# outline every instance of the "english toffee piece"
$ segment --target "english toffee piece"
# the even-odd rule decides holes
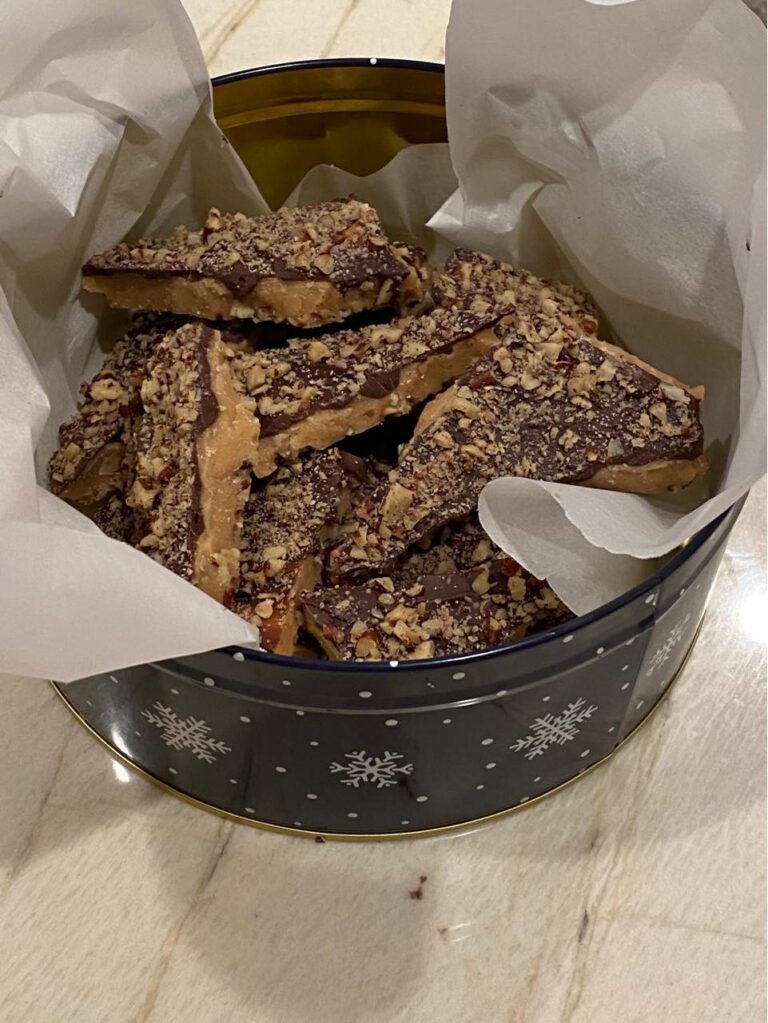
[[[69,500],[87,503],[99,501],[112,491],[123,489],[126,481],[125,449],[127,432],[132,418],[141,410],[140,389],[145,376],[148,358],[167,331],[183,322],[172,316],[143,317],[130,332],[116,341],[100,370],[90,382],[81,385],[81,399],[77,412],[59,428],[59,446],[49,462],[49,476],[51,491]]]
[[[550,282],[481,253],[465,249],[456,249],[435,278],[433,290],[437,305],[482,311],[490,307],[502,309],[512,314],[519,329],[530,332],[531,339],[550,336],[560,327],[588,335],[596,335],[598,327],[597,313],[591,298],[586,292],[566,284]]]
[[[527,635],[533,628],[548,628],[569,617],[569,612],[547,585],[531,577],[511,558],[499,557],[464,571],[422,576],[408,583],[388,576],[375,578],[360,586],[328,588],[306,596],[304,604],[307,627],[329,657],[344,660],[419,659],[478,650]]]
[[[435,531],[420,544],[414,545],[394,566],[391,575],[398,585],[414,582],[427,575],[445,575],[467,571],[487,562],[496,557],[503,557],[504,553],[487,535],[474,514],[468,519],[449,523]]]
[[[136,474],[127,497],[128,504],[146,519],[147,529],[137,545],[160,563],[190,581],[221,602],[229,597],[236,582],[239,563],[238,544],[244,506],[250,489],[250,470],[257,456],[259,429],[252,401],[240,392],[232,368],[233,354],[217,331],[202,323],[192,323],[166,335],[150,357],[141,390],[143,412],[135,432]]]
[[[300,622],[299,604],[302,593],[312,590],[320,578],[324,554],[335,537],[338,524],[349,506],[354,488],[367,475],[363,460],[334,448],[283,466],[253,492],[246,506],[241,538],[239,580],[230,605],[231,609],[259,627],[263,647],[278,653],[294,654]]]
[[[478,356],[499,342],[491,329],[501,317],[494,309],[483,313],[437,309],[429,315],[402,318],[387,325],[376,325],[305,341],[289,342],[287,348],[244,353],[235,363],[247,393],[256,399],[261,428],[261,440],[255,472],[262,477],[274,471],[279,459],[294,456],[307,449],[323,449],[352,434],[361,433],[390,416],[404,414],[464,371]]]
[[[152,312],[115,344],[99,373],[83,389],[78,411],[60,428],[59,447],[49,464],[51,490],[89,511],[106,535],[134,545],[259,627],[263,646],[277,653],[301,653],[309,634],[327,657],[349,660],[415,659],[480,650],[553,626],[571,615],[546,583],[532,577],[489,540],[476,518],[477,499],[486,482],[507,475],[651,494],[685,486],[706,471],[699,411],[703,394],[597,338],[598,317],[589,295],[571,286],[545,281],[484,254],[460,248],[437,270],[415,246],[389,242],[372,207],[350,198],[255,218],[211,211],[201,231],[179,228],[170,238],[121,244],[84,266],[84,287],[104,294],[113,305]],[[412,432],[409,418],[399,420],[405,440],[394,467],[352,456],[335,445],[394,416],[404,416],[429,399]],[[354,446],[365,454],[376,449],[360,436]]]
[[[472,510],[483,487],[493,479],[506,475],[650,494],[684,486],[706,471],[699,411],[702,393],[646,366],[616,347],[572,335],[568,342],[531,342],[518,332],[501,327],[502,344],[476,361],[462,378],[426,406],[396,468],[385,483],[358,509],[358,525],[331,554],[331,575],[336,578],[355,578],[386,567],[431,529]]]
[[[202,229],[192,230],[180,226],[169,238],[125,242],[89,260],[82,269],[85,290],[103,293],[112,305],[133,309],[167,311],[210,319],[246,318],[287,322],[301,328],[338,322],[359,311],[423,300],[423,254],[408,247],[395,248],[385,237],[375,209],[350,197],[298,209],[282,208],[277,213],[257,218],[211,210]]]

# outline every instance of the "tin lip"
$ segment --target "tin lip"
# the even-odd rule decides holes
[[[701,530],[657,572],[631,589],[585,615],[578,616],[549,630],[485,650],[414,661],[389,662],[389,670],[404,673],[440,668],[483,664],[513,652],[528,650],[581,630],[658,587],[697,550],[705,543],[737,505],[744,503],[741,498]],[[292,71],[348,67],[373,69],[383,67],[421,70],[444,75],[445,67],[442,63],[397,58],[375,57],[348,57],[344,58],[323,58],[280,63],[242,70],[212,78],[213,87],[258,77]],[[302,658],[234,645],[218,649],[222,652],[242,654],[247,660],[287,668],[307,669],[308,662]],[[311,661],[312,672],[355,675],[381,672],[384,662],[341,661]]]
[[[426,71],[444,75],[445,65],[441,63],[410,59],[372,56],[367,57],[321,58],[279,63],[232,72],[212,78],[211,82],[214,87],[263,76],[297,70],[309,70],[348,67],[360,68],[364,67],[377,68],[384,67]]]

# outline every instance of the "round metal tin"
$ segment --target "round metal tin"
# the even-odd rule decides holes
[[[700,532],[659,571],[641,585],[590,614],[530,638],[476,654],[399,664],[317,662],[234,648],[133,667],[59,686],[66,702],[89,728],[124,759],[198,805],[270,828],[337,837],[391,837],[426,833],[493,817],[553,792],[611,755],[662,699],[693,643],[731,529],[740,509],[738,504]],[[310,63],[246,72],[214,82],[215,114],[271,203],[278,204],[312,165],[328,161],[360,175],[378,169],[405,145],[445,140],[442,67],[407,62],[354,60]]]

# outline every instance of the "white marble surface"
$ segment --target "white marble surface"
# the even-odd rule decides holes
[[[8,677],[0,681],[0,1019],[5,1023],[383,1023],[756,1023],[765,1019],[765,639],[765,485],[752,495],[733,535],[698,645],[678,685],[654,719],[619,755],[566,791],[503,821],[459,836],[385,844],[318,844],[260,832],[223,821],[161,793],[112,760],[76,723],[46,685]],[[188,0],[213,73],[289,59],[322,55],[395,55],[440,60],[449,0],[228,0]],[[424,875],[422,900],[408,897]]]

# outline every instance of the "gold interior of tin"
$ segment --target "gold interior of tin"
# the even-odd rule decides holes
[[[444,76],[438,71],[425,68],[366,64],[362,66],[323,66],[290,68],[213,85],[214,111],[218,123],[250,171],[265,200],[276,209],[311,168],[322,163],[332,164],[357,175],[368,175],[384,166],[407,145],[447,141],[445,114]]]

